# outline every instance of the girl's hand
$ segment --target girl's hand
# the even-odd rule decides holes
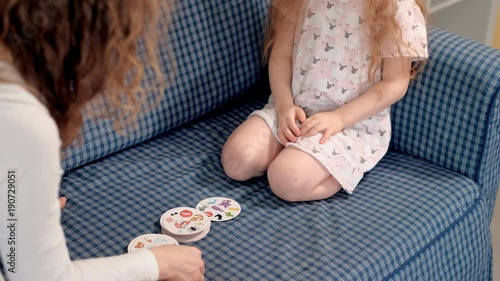
[[[282,144],[284,145],[289,142],[296,142],[297,137],[301,135],[301,131],[297,125],[296,120],[298,120],[302,123],[306,121],[306,115],[304,111],[301,107],[292,104],[277,111],[278,115],[278,136]]]
[[[315,114],[307,119],[302,125],[301,128],[302,133],[301,136],[305,137],[309,137],[321,132],[323,132],[323,136],[320,141],[320,144],[324,144],[331,136],[341,132],[344,128],[342,120],[339,115],[337,111],[330,111],[326,112],[322,112]]]

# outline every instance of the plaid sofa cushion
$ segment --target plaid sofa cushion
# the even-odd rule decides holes
[[[168,33],[163,35],[160,41],[169,44],[159,46],[162,55],[160,63],[164,73],[173,73],[171,68],[175,65],[175,76],[159,105],[155,104],[153,109],[145,111],[137,120],[137,130],[131,127],[121,134],[115,132],[112,120],[91,118],[86,120],[82,129],[82,141],[64,151],[63,168],[69,170],[139,143],[152,137],[196,118],[243,94],[258,80],[261,70],[261,53],[264,28],[268,5],[268,0],[242,0],[220,1],[184,0],[178,1]],[[152,71],[147,71],[144,83],[147,88],[153,84]],[[167,57],[170,48],[172,52],[175,64]]]
[[[207,269],[206,280],[381,280],[411,269],[413,261],[425,264],[432,272],[427,276],[435,276],[440,272],[449,272],[448,276],[465,278],[444,278],[438,280],[466,280],[473,273],[459,271],[456,267],[483,269],[483,254],[491,250],[491,244],[485,243],[489,238],[478,184],[464,176],[411,156],[393,151],[388,154],[377,167],[367,174],[354,194],[348,195],[342,192],[327,200],[292,204],[281,201],[270,192],[267,180],[263,177],[240,183],[232,181],[226,177],[220,165],[220,153],[223,143],[235,127],[253,110],[264,105],[265,99],[221,112],[215,112],[202,120],[188,124],[114,155],[67,173],[63,180],[63,192],[70,200],[63,212],[62,219],[72,258],[90,258],[124,253],[129,242],[139,234],[160,232],[159,219],[163,212],[178,206],[194,206],[202,199],[214,196],[224,196],[236,199],[242,206],[242,213],[234,220],[213,224],[208,236],[194,244],[203,250]],[[430,252],[439,262],[455,255],[462,257],[436,267],[424,258]],[[469,243],[469,239],[480,240],[481,251],[472,249],[479,242]],[[464,231],[462,220],[467,219],[468,225]],[[460,256],[464,250],[474,254]]]
[[[402,281],[413,280],[492,280],[492,261],[491,242],[489,234],[487,213],[483,212],[486,201],[479,201],[477,207],[467,213],[453,225],[443,235],[436,237],[431,246],[424,249],[412,259],[407,262],[387,278],[387,280],[398,280]]]

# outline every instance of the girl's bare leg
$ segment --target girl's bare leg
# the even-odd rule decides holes
[[[240,125],[231,135],[225,143],[222,153],[222,163],[225,173],[232,179],[240,181],[244,181],[254,177],[263,175],[271,163],[283,148],[283,147],[275,138],[271,130],[262,118],[256,116],[252,116]]]
[[[268,175],[269,183],[273,192],[282,199],[290,202],[303,201],[319,200],[331,197],[341,189],[339,182],[325,169],[323,165],[310,155],[294,147],[287,147],[282,151],[270,165],[268,169]]]

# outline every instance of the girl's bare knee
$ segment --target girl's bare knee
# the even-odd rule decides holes
[[[226,159],[228,160],[223,159],[222,163],[225,174],[230,178],[237,181],[245,181],[251,178],[250,174],[245,168],[242,164],[241,161],[239,161],[235,159]]]
[[[269,184],[271,189],[275,195],[283,200],[290,202],[296,202],[304,200],[303,191],[304,193],[304,184],[299,174],[288,168],[283,166],[278,163],[273,162],[270,166],[267,173]]]
[[[245,173],[243,167],[242,158],[235,149],[229,147],[225,147],[222,153],[221,161],[225,174],[230,178],[234,180],[240,181],[244,181],[249,179]]]
[[[253,177],[258,176],[263,174],[263,171],[260,171],[258,165],[256,157],[243,152],[243,149],[239,149],[235,147],[228,146],[223,149],[221,160],[224,171],[228,177],[234,180],[239,181],[245,181],[250,179]]]

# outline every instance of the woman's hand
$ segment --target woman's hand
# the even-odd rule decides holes
[[[67,200],[67,198],[65,197],[61,197],[59,198],[60,206],[61,209],[65,207]]]
[[[302,108],[293,104],[284,107],[280,110],[277,110],[278,116],[278,136],[282,144],[284,145],[289,142],[296,142],[297,137],[301,135],[301,131],[298,126],[296,122],[297,120],[302,123],[306,121],[306,114]]]
[[[159,266],[159,280],[176,281],[200,281],[204,280],[204,276],[205,270],[204,263],[201,257],[202,253],[198,248],[185,246],[167,245],[160,246],[150,249],[155,256]]]
[[[328,111],[326,112],[320,112],[311,116],[302,124],[301,129],[301,136],[305,137],[309,137],[321,132],[324,134],[320,141],[320,144],[324,144],[331,136],[341,132],[344,128],[342,119],[340,117],[339,113],[335,111]]]

